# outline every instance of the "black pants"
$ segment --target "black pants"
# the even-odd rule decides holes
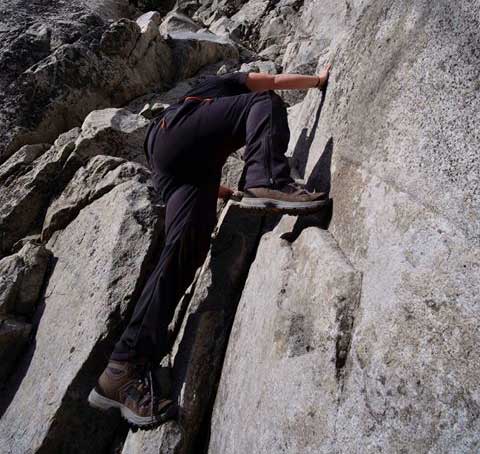
[[[285,156],[290,135],[288,126],[286,109],[281,98],[272,91],[267,91],[217,98],[211,101],[187,100],[166,110],[149,129],[146,140],[147,153],[152,173],[153,184],[159,196],[166,204],[165,245],[155,268],[149,277],[136,305],[130,323],[117,343],[111,357],[115,360],[127,360],[137,356],[144,356],[155,362],[162,358],[168,351],[167,330],[181,296],[192,281],[196,270],[205,260],[210,244],[211,234],[216,224],[216,203],[222,168],[229,154],[246,145],[244,157],[245,166],[240,189],[262,186],[276,187],[292,181],[288,162]]]

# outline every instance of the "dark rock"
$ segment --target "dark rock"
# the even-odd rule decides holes
[[[29,336],[31,329],[31,325],[22,321],[0,318],[0,361],[2,365],[0,369],[0,384],[2,384],[9,375],[14,367],[18,358],[28,342]]]

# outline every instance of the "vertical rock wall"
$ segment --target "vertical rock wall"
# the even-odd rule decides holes
[[[480,448],[479,353],[479,184],[478,135],[480,44],[478,36],[480,7],[477,1],[376,0],[186,1],[176,3],[198,23],[175,13],[162,22],[158,13],[144,15],[135,21],[120,18],[136,11],[124,1],[97,1],[88,5],[76,3],[66,16],[56,2],[30,5],[43,21],[56,21],[52,30],[29,22],[10,31],[0,19],[0,60],[3,107],[0,113],[0,198],[5,202],[0,210],[1,266],[6,278],[0,282],[8,297],[1,295],[0,354],[10,362],[2,379],[18,366],[0,395],[0,453],[161,453],[328,453],[335,452],[384,453],[478,452]],[[269,71],[316,73],[330,60],[334,65],[327,92],[282,93],[290,105],[290,159],[309,188],[329,190],[334,204],[317,216],[281,219],[276,228],[263,236],[243,292],[238,289],[253,259],[260,221],[228,207],[209,258],[178,315],[177,327],[183,323],[173,351],[180,419],[148,433],[128,433],[116,417],[102,415],[86,407],[86,397],[130,311],[129,306],[161,245],[161,218],[157,220],[147,188],[149,177],[140,148],[147,120],[196,82],[188,79],[162,94],[175,79],[193,76],[202,66],[220,61],[222,66],[204,68],[208,74],[238,69],[238,60]],[[53,255],[51,267],[31,290],[19,249],[29,242]],[[211,421],[210,413],[229,323],[225,323],[224,308],[241,294]],[[24,17],[21,2],[8,1],[6,19]],[[223,175],[235,183],[240,165],[232,159]],[[92,112],[97,107],[117,107],[127,102],[134,115],[121,108]],[[29,296],[29,313],[17,310],[27,292]]]
[[[243,391],[235,364],[249,357],[254,364],[263,364],[267,349],[274,349],[272,320],[280,314],[282,297],[269,291],[277,279],[267,272],[262,286],[265,296],[262,309],[258,309],[258,296],[246,288],[236,321],[237,333],[230,345],[213,416],[211,453],[221,452],[227,445],[234,452],[274,452],[409,452],[478,452],[479,446],[480,412],[478,371],[480,360],[478,353],[479,281],[479,191],[478,130],[473,126],[480,110],[478,77],[480,64],[478,29],[480,8],[477,2],[437,2],[395,0],[365,2],[341,41],[331,47],[328,57],[335,63],[325,98],[312,89],[302,103],[291,111],[292,138],[289,151],[311,188],[331,188],[333,215],[329,230],[355,270],[363,274],[361,296],[355,316],[339,394],[333,404],[329,392],[304,397],[300,392],[285,395],[282,404],[255,421],[255,427],[245,425],[233,396]],[[269,372],[259,366],[250,371],[245,398],[250,408],[278,395],[279,380],[269,379]],[[242,348],[237,341],[259,322],[249,316],[254,306],[257,316],[269,321],[255,331],[261,345],[252,358],[248,344]],[[328,409],[324,425],[318,424],[316,430],[309,430],[310,414],[288,419],[301,400],[303,408]],[[312,378],[292,364],[288,370],[297,381],[299,390],[312,387]],[[259,249],[256,261],[277,263],[283,252]],[[285,428],[278,423],[295,420],[299,431],[283,444]],[[329,272],[332,261],[325,255],[318,255],[318,275]],[[317,390],[327,391],[333,378],[327,373],[316,381]],[[325,298],[305,279],[311,298],[324,305]],[[312,356],[312,367],[330,368],[328,361]],[[254,442],[253,433],[261,440],[272,431],[271,444]],[[323,348],[333,349],[334,339],[324,339]],[[326,315],[310,316],[311,324]],[[319,60],[318,71],[328,56]],[[306,305],[299,297],[298,308]],[[296,272],[288,268],[285,275]]]

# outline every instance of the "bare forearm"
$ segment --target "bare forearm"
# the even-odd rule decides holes
[[[301,89],[306,89],[315,87],[319,83],[319,78],[316,76],[305,75],[295,74],[282,74],[278,75],[275,75],[272,82],[273,84],[271,89],[276,90]]]
[[[246,83],[248,87],[251,91],[278,90],[299,89],[306,89],[316,87],[323,88],[326,84],[331,66],[329,63],[319,74],[318,76],[294,74],[284,74],[274,75],[263,73],[249,73]]]

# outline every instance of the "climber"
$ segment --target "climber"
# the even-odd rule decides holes
[[[115,347],[108,364],[88,398],[90,405],[102,409],[119,408],[122,414],[132,425],[147,428],[172,417],[174,405],[171,399],[152,378],[152,370],[169,350],[168,329],[178,302],[206,257],[216,220],[216,201],[218,197],[227,199],[233,195],[233,189],[220,186],[221,170],[229,154],[245,145],[244,170],[239,187],[244,194],[239,205],[249,209],[295,214],[319,210],[328,200],[326,194],[310,192],[291,178],[289,165],[285,154],[290,136],[286,108],[282,100],[273,90],[325,88],[329,77],[330,64],[317,76],[290,74],[273,75],[241,72],[208,77],[152,121],[145,138],[145,148],[152,175],[152,182],[158,198],[166,203],[164,248],[137,301],[130,322]]]

